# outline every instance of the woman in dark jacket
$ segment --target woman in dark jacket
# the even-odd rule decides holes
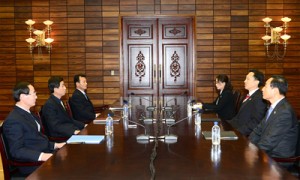
[[[227,75],[225,75],[221,74],[216,77],[216,87],[219,92],[219,95],[213,103],[203,103],[203,109],[206,111],[212,111],[217,113],[219,118],[223,120],[228,120],[233,118],[235,114],[234,98],[232,90],[232,86],[229,79]]]

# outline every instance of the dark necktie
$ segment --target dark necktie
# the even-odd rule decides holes
[[[39,132],[40,132],[40,125],[37,121],[35,117],[30,113],[30,114],[32,118],[36,124]]]
[[[86,99],[89,100],[86,94],[84,93],[83,93]]]

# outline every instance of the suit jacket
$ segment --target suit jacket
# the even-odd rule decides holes
[[[264,117],[267,109],[267,104],[265,100],[263,100],[261,90],[256,90],[244,103],[243,101],[238,112],[236,116],[232,119],[228,121],[231,125],[244,135],[247,136],[252,132],[255,127],[259,124]]]
[[[228,120],[233,118],[235,114],[234,99],[233,94],[231,90],[227,89],[228,90],[223,90],[222,92],[216,99],[213,103],[204,103],[203,106],[204,109],[211,110],[217,113],[219,118],[223,120]]]
[[[77,89],[73,92],[73,93],[72,97],[69,99],[69,103],[71,108],[74,119],[78,120],[82,122],[89,122],[95,119],[95,114],[94,107],[92,103],[89,99],[90,98],[86,98],[82,92]]]
[[[10,113],[5,120],[3,124],[3,136],[8,148],[9,155],[12,159],[22,161],[38,161],[39,156],[41,152],[50,153],[54,151],[54,143],[49,141],[47,137],[38,130],[38,125],[39,121],[28,112],[16,106]],[[34,122],[34,117],[36,120]]]
[[[290,157],[295,155],[296,146],[297,142],[298,134],[298,124],[297,120],[296,115],[290,104],[288,103],[286,99],[282,99],[276,106],[267,120],[264,118],[258,126],[254,130],[250,135],[249,139],[252,143],[256,145],[261,149],[265,151],[269,156],[274,157],[285,158]]]
[[[73,135],[75,130],[80,130],[84,128],[84,123],[75,120],[69,116],[67,112],[56,97],[52,94],[51,94],[49,98],[43,106],[42,111],[42,117],[46,132],[48,136],[57,137],[69,137]]]

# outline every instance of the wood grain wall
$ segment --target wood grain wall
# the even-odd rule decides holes
[[[0,116],[2,120],[11,109],[14,104],[11,94],[12,88],[17,81],[25,80],[33,83],[38,93],[37,110],[42,106],[49,95],[47,87],[47,81],[50,76],[57,75],[63,76],[68,89],[68,94],[64,97],[65,101],[74,90],[73,75],[77,73],[86,73],[88,80],[88,93],[95,105],[111,104],[122,95],[120,71],[121,66],[120,43],[120,16],[161,16],[186,15],[195,17],[195,37],[196,63],[195,96],[204,101],[212,101],[216,96],[214,85],[214,77],[218,74],[224,73],[230,76],[235,89],[243,89],[243,81],[249,69],[256,68],[264,72],[268,78],[271,74],[281,74],[288,78],[289,86],[288,99],[300,115],[299,93],[300,85],[299,81],[300,77],[300,41],[299,36],[300,16],[300,2],[296,0],[50,0],[0,0]],[[267,16],[271,17],[275,21],[274,25],[278,26],[281,17],[286,16],[292,18],[288,31],[291,36],[286,57],[283,61],[270,60],[265,58],[263,42],[261,38],[265,31],[261,19]],[[36,21],[35,28],[44,29],[43,21],[47,19],[54,21],[51,34],[55,41],[50,55],[43,49],[43,54],[39,57],[36,49],[30,54],[25,40],[29,35],[25,22],[28,18]],[[111,75],[111,70],[114,70],[114,75]]]

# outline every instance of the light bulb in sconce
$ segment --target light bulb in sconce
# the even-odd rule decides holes
[[[37,48],[38,46],[38,54],[42,54],[42,47],[47,47],[49,54],[51,50],[51,44],[54,40],[51,38],[50,37],[51,30],[51,26],[53,23],[53,21],[49,20],[47,20],[43,22],[46,26],[45,29],[41,30],[36,29],[32,26],[35,24],[35,21],[31,19],[28,20],[24,22],[28,25],[29,34],[29,38],[26,39],[26,42],[29,43],[30,54],[36,46]]]
[[[287,25],[291,20],[291,18],[287,17],[280,18],[283,23],[282,26],[274,27],[271,26],[270,23],[272,19],[268,17],[267,17],[262,20],[265,24],[264,23],[265,31],[265,35],[261,38],[266,42],[264,43],[266,52],[266,56],[271,59],[281,60],[285,57],[286,53],[287,46],[287,42],[291,37],[290,35],[286,34],[287,26]],[[274,52],[269,52],[272,51]]]

